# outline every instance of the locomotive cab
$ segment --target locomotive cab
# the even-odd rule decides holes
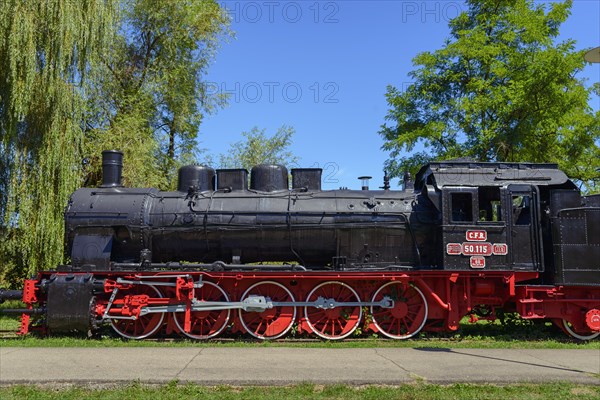
[[[442,240],[441,258],[444,269],[455,270],[510,270],[542,272],[553,264],[551,239],[546,239],[549,234],[546,212],[542,207],[550,203],[549,194],[553,190],[573,190],[575,186],[555,164],[499,163],[486,163],[451,161],[430,164],[422,168],[417,177],[417,189],[422,189],[441,211],[442,219],[439,229]],[[543,249],[549,247],[550,253]]]
[[[493,186],[465,187],[457,186],[446,186],[442,188],[443,223],[441,227],[443,240],[444,263],[445,269],[485,269],[543,271],[543,265],[540,249],[540,233],[538,228],[539,214],[536,186],[527,185],[509,185],[505,187]]]

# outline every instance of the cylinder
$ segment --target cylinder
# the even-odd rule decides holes
[[[122,151],[114,150],[106,150],[102,152],[102,164],[103,178],[101,187],[103,188],[122,187],[122,177],[123,155]]]
[[[281,191],[289,189],[288,180],[288,172],[286,166],[271,164],[259,164],[261,165],[254,166],[251,171],[250,184],[251,191],[252,190],[267,192]]]
[[[187,192],[191,190],[198,191],[215,191],[215,169],[206,166],[194,165],[187,165],[189,166],[184,166],[179,169],[178,178],[178,191],[183,192]]]

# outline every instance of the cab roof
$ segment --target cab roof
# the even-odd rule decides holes
[[[423,166],[417,174],[415,180],[415,190],[420,190],[426,184],[431,184],[438,188],[446,186],[505,186],[510,183],[529,184],[539,186],[562,185],[566,184],[570,188],[577,188],[563,171],[559,169],[557,164],[545,163],[517,163],[495,162],[449,161],[433,162]]]

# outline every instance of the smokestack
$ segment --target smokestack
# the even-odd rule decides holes
[[[106,150],[102,152],[102,164],[103,176],[101,188],[123,187],[121,182],[122,178],[123,152],[116,150]]]

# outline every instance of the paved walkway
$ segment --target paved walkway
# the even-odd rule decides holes
[[[254,348],[167,348],[20,348],[0,347],[0,385],[19,383],[59,384],[63,383],[90,384],[127,383],[136,380],[147,383],[164,383],[174,380],[210,385],[226,384],[237,385],[281,385],[309,382],[320,384],[346,383],[351,384],[402,384],[420,380],[432,383],[453,383],[457,382],[496,383],[564,381],[600,385],[600,350],[526,350],[484,349],[415,349],[397,348],[343,349],[288,348],[276,347]]]

